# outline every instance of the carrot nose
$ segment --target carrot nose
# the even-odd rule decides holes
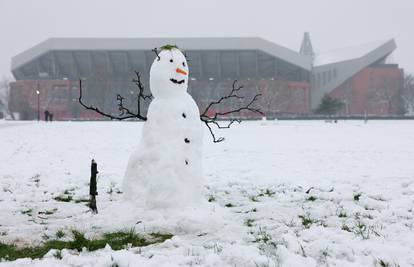
[[[187,72],[179,68],[176,68],[176,72],[179,73],[184,74],[182,75],[187,75]]]

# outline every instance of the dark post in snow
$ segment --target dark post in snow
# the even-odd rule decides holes
[[[96,179],[98,172],[97,168],[97,164],[94,159],[92,159],[91,168],[90,188],[90,201],[89,206],[91,209],[93,213],[98,213],[97,207],[96,204],[96,195],[98,195],[97,188],[97,179]]]

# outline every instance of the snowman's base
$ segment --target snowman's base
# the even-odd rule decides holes
[[[225,213],[225,209],[215,204],[208,203],[207,201],[193,205],[187,205],[182,207],[170,208],[161,208],[157,209],[146,207],[137,207],[136,203],[128,201],[121,201],[113,203],[100,213],[105,217],[105,213],[110,213],[117,220],[116,224],[133,225],[135,230],[141,233],[160,232],[166,232],[174,234],[199,234],[216,231],[223,226],[223,221],[222,217]]]

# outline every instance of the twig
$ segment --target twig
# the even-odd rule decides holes
[[[159,51],[158,53],[158,48],[155,48],[151,50],[156,54],[158,62],[160,60]]]
[[[141,78],[139,72],[134,71],[138,78],[131,80],[136,84],[139,89],[137,101],[137,113],[132,112],[129,108],[125,107],[123,101],[125,98],[118,94],[117,93],[118,109],[120,113],[119,116],[115,116],[108,113],[103,112],[98,108],[92,105],[87,105],[83,102],[82,97],[82,80],[79,80],[79,89],[80,93],[79,98],[79,102],[85,109],[94,111],[103,116],[111,119],[112,120],[123,120],[127,119],[136,118],[145,121],[147,120],[147,117],[141,114],[141,100],[151,99],[153,95],[144,95],[144,87],[141,81]]]
[[[236,87],[237,80],[235,80],[232,85],[232,89],[228,95],[222,97],[216,101],[212,102],[205,108],[204,112],[200,115],[200,119],[205,123],[209,130],[213,138],[213,142],[216,143],[226,140],[224,137],[220,137],[217,139],[211,127],[212,123],[219,129],[225,129],[230,128],[232,124],[236,122],[241,123],[241,119],[232,119],[225,125],[220,125],[218,122],[219,119],[223,119],[223,117],[232,114],[239,113],[242,111],[250,111],[254,113],[258,113],[264,116],[264,114],[260,109],[251,107],[258,99],[262,94],[256,94],[247,105],[231,110],[224,112],[215,112],[213,116],[207,115],[213,106],[221,104],[223,101],[234,98],[235,99],[245,99],[237,94],[244,86],[240,86]]]

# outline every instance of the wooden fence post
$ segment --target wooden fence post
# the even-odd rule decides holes
[[[96,202],[96,195],[98,195],[97,188],[97,176],[98,172],[97,168],[97,164],[94,159],[92,159],[91,168],[90,188],[90,200],[89,205],[93,213],[98,213]]]

